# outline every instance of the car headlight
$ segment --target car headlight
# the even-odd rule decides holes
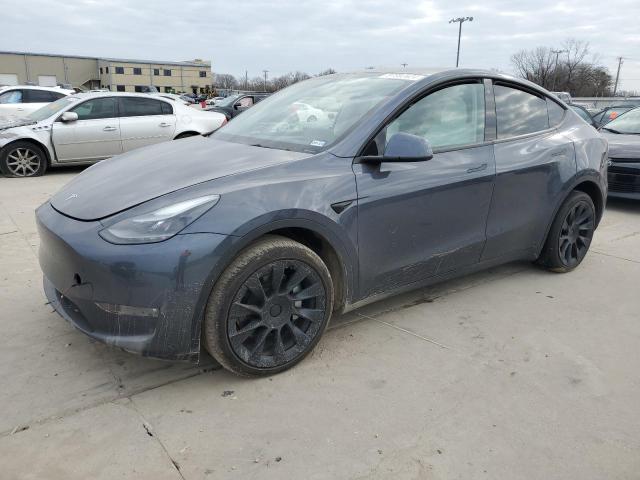
[[[100,237],[112,243],[121,244],[129,244],[152,243],[164,241],[176,235],[217,203],[221,195],[209,195],[168,205],[154,211],[127,218],[118,222],[99,232]]]

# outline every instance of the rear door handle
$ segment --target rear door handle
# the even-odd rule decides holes
[[[172,125],[172,124],[164,122],[163,122],[158,125],[161,127],[171,127]]]
[[[115,127],[111,126],[107,126],[105,127],[104,127],[103,131],[115,131],[118,129]]]
[[[472,173],[482,171],[486,169],[487,167],[487,163],[485,163],[478,166],[467,169],[467,173]]]

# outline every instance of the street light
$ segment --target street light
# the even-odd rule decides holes
[[[551,50],[551,53],[556,55],[555,61],[554,74],[552,89],[550,90],[555,91],[556,84],[558,72],[558,59],[560,54],[562,53],[566,53],[569,51],[565,50]]]
[[[269,72],[268,70],[263,70],[264,76],[264,90],[266,93],[267,89],[267,76]]]
[[[452,19],[448,22],[451,24],[452,23],[459,23],[458,48],[457,46],[457,50],[456,67],[457,68],[459,64],[460,48],[461,36],[462,24],[466,21],[473,21],[473,17],[457,17],[459,18]]]

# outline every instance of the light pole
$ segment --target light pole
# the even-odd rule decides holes
[[[473,17],[457,17],[459,18],[452,19],[448,22],[451,24],[452,23],[459,23],[458,48],[457,46],[457,48],[456,69],[459,65],[460,48],[461,36],[462,24],[466,21],[473,21]]]
[[[406,63],[404,63],[400,64],[404,67],[402,68],[406,68],[408,64]]]
[[[618,57],[618,64],[615,82],[613,93],[614,98],[616,94],[617,93],[619,78],[621,66],[623,62],[623,57]]]
[[[267,90],[267,76],[269,72],[268,70],[263,70],[264,76],[264,92],[268,91]]]
[[[555,91],[556,84],[558,72],[557,70],[558,66],[558,62],[559,54],[567,52],[567,50],[551,50],[551,53],[556,55],[554,71],[554,75],[552,87],[551,91]]]

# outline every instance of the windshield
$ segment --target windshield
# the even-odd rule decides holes
[[[617,118],[609,122],[604,129],[618,133],[627,134],[640,134],[640,108],[636,108],[618,116]]]
[[[231,106],[235,101],[237,99],[241,96],[239,95],[234,95],[232,96],[226,97],[226,98],[217,102],[216,103],[217,106],[225,106],[223,107]]]
[[[213,138],[265,147],[315,153],[327,148],[334,143],[375,107],[388,98],[422,77],[417,76],[386,74],[362,74],[360,75],[323,76],[295,84],[269,97],[235,118],[223,128],[213,134]]]
[[[38,122],[50,117],[72,103],[73,103],[78,99],[71,97],[64,97],[46,105],[39,109],[32,112],[24,117],[28,120]]]

